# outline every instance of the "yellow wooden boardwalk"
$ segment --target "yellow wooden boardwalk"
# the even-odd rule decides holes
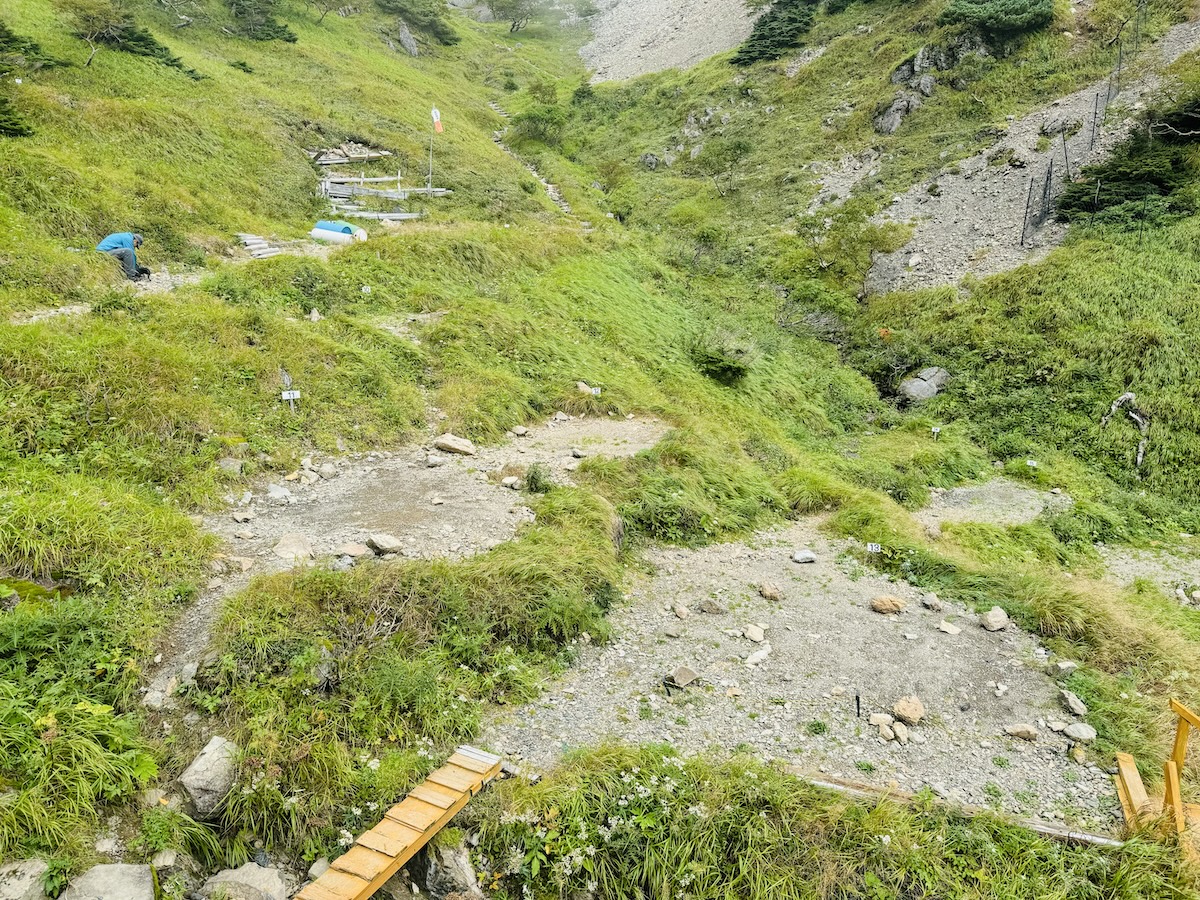
[[[487,784],[500,773],[502,761],[500,757],[462,745],[447,762],[388,811],[380,823],[360,836],[350,850],[332,863],[329,870],[298,893],[295,900],[367,900],[397,872]]]

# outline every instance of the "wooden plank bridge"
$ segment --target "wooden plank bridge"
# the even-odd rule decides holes
[[[460,746],[447,762],[407,795],[401,802],[389,809],[380,823],[359,837],[352,848],[332,863],[330,869],[298,893],[295,900],[367,900],[378,890],[442,829],[469,800],[500,773],[502,761],[500,757],[466,746]]]

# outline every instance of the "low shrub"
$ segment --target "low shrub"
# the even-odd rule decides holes
[[[952,0],[940,17],[941,24],[962,24],[999,38],[1010,38],[1048,26],[1053,17],[1053,0]]]

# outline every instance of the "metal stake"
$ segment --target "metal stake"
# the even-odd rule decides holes
[[[433,182],[432,178],[433,168],[434,136],[431,132],[430,144],[427,189],[427,193],[430,198],[432,198],[432,186]]]
[[[1031,175],[1030,179],[1024,218],[1023,219],[1020,245],[1024,248],[1025,244],[1026,231],[1028,224],[1034,185],[1035,177]]]

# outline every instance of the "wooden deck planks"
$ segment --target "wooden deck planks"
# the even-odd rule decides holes
[[[389,809],[381,822],[360,837],[348,852],[333,862],[330,869],[296,895],[296,900],[367,900],[465,806],[471,797],[501,772],[501,758],[469,747],[460,747],[447,763],[430,775],[426,782],[418,786],[402,801]]]

